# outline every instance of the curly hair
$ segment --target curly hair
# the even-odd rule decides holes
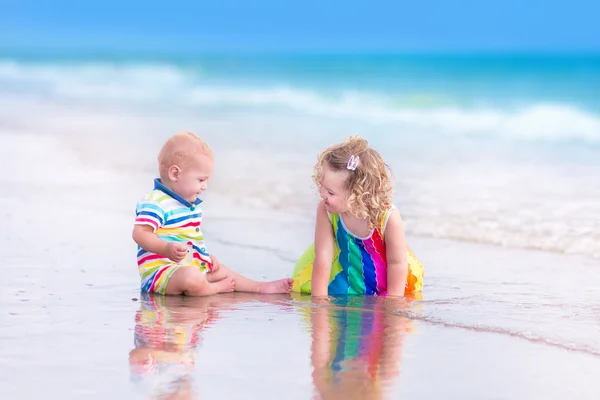
[[[324,164],[334,171],[346,170],[350,173],[345,183],[349,193],[346,201],[349,211],[360,218],[366,219],[371,229],[378,227],[385,213],[392,205],[391,195],[392,191],[391,170],[377,151],[369,146],[367,140],[357,136],[351,136],[342,143],[331,146],[320,153],[317,162],[314,167],[313,180],[318,188],[321,184]],[[351,155],[358,156],[360,160],[354,171],[346,169]]]

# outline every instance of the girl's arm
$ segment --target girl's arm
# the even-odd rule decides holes
[[[328,292],[328,286],[334,251],[334,239],[333,230],[330,222],[323,202],[320,202],[317,209],[315,235],[315,256],[312,275],[312,295],[318,297],[327,296]]]
[[[394,208],[391,212],[387,224],[384,235],[386,247],[387,265],[387,279],[388,295],[395,296],[400,296],[404,295],[406,285],[408,270],[408,266],[407,247],[402,219],[398,211]]]

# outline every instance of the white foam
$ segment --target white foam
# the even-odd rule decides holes
[[[443,135],[494,135],[522,140],[550,140],[579,139],[590,142],[599,142],[600,123],[598,117],[568,105],[537,104],[518,110],[472,110],[455,108],[395,108],[385,104],[385,99],[366,93],[349,92],[334,98],[313,91],[284,88],[264,88],[216,87],[194,83],[198,76],[172,67],[67,66],[0,63],[0,84],[10,87],[0,97],[0,147],[6,172],[12,167],[19,175],[6,173],[3,181],[35,183],[36,179],[46,179],[71,185],[98,182],[124,182],[124,174],[142,172],[150,176],[156,172],[156,153],[164,137],[179,129],[191,129],[201,133],[216,150],[217,167],[210,191],[232,198],[237,203],[290,211],[299,210],[312,218],[316,195],[310,179],[310,169],[321,146],[346,135],[355,120],[370,121],[382,137],[375,137],[399,178],[397,204],[405,217],[407,230],[412,234],[580,254],[600,257],[600,237],[596,228],[600,222],[597,205],[600,194],[598,165],[577,165],[567,168],[548,159],[536,160],[544,164],[515,163],[505,153],[495,162],[484,162],[495,157],[496,148],[486,153],[479,147],[464,147],[452,140],[430,143],[407,152],[408,141],[395,137],[394,132],[437,132]],[[195,117],[197,108],[237,106],[244,110],[217,121]],[[118,97],[117,107],[100,107],[95,103],[105,95]],[[50,87],[61,88],[57,98],[40,100],[39,95]],[[168,110],[158,114],[149,104],[175,105],[176,114]],[[279,107],[300,112],[291,119],[269,109]],[[104,82],[112,82],[120,91],[94,91]],[[154,99],[140,95],[145,85],[157,94]],[[403,128],[378,129],[383,122],[401,124]],[[18,92],[32,82],[36,82],[27,93]],[[327,116],[332,124],[311,116]],[[122,107],[124,101],[141,107]]]
[[[347,90],[331,94],[312,89],[280,85],[254,86],[236,86],[211,83],[203,79],[201,71],[181,68],[166,64],[133,64],[121,65],[106,63],[68,64],[29,64],[12,61],[2,61],[0,65],[0,87],[16,88],[20,91],[28,90],[72,100],[108,101],[146,105],[150,104],[201,109],[212,107],[244,109],[271,108],[282,109],[315,116],[360,121],[377,124],[400,124],[405,132],[427,132],[451,135],[488,135],[529,141],[536,140],[553,141],[575,140],[600,144],[600,116],[570,104],[546,102],[533,103],[514,109],[495,106],[469,108],[458,106],[421,107],[397,104],[397,94],[393,97],[380,93],[372,93]]]

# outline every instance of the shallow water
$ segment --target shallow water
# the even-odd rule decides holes
[[[495,334],[474,332],[458,328],[448,328],[405,317],[406,310],[419,313],[418,301],[410,303],[383,298],[338,298],[315,304],[303,296],[230,294],[204,298],[165,297],[143,295],[128,299],[123,288],[105,287],[57,298],[35,299],[25,288],[8,306],[11,312],[2,316],[0,330],[2,348],[0,387],[9,399],[37,398],[41,395],[64,398],[166,399],[221,398],[233,399],[250,397],[306,399],[313,398],[387,399],[409,396],[413,398],[487,398],[518,399],[528,397],[594,399],[600,392],[597,379],[600,368],[600,357],[563,350]],[[24,298],[28,300],[28,307],[22,306]]]

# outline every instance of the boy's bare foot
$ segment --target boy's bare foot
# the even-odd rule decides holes
[[[233,292],[235,289],[235,280],[232,278],[227,277],[219,281],[212,283],[217,286],[218,293]]]
[[[289,293],[291,290],[293,282],[293,279],[289,278],[286,278],[273,281],[262,283],[259,288],[259,293],[271,294],[282,293]]]

